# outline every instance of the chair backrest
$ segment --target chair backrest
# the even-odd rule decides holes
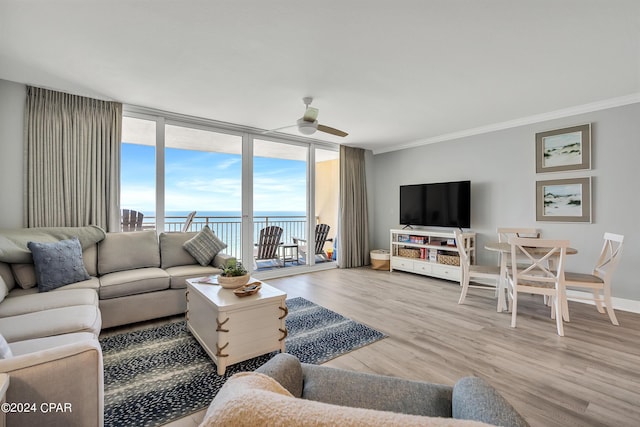
[[[466,241],[462,235],[461,230],[454,230],[455,241],[458,252],[460,259],[460,265],[463,277],[460,279],[462,280],[469,275],[470,263],[470,259],[469,255],[466,250]]]
[[[540,234],[539,230],[535,228],[519,227],[497,227],[498,241],[501,242],[507,243],[511,237],[540,238]]]
[[[260,233],[257,251],[256,259],[272,259],[277,257],[277,249],[281,242],[281,238],[284,230],[278,226],[269,226],[260,230]]]
[[[545,284],[549,286],[557,282],[564,283],[564,273],[566,254],[569,244],[568,240],[533,239],[529,238],[512,237],[510,241],[511,245],[511,260],[512,266],[511,279],[515,285],[528,285]],[[556,269],[553,270],[549,267],[552,263]]]
[[[193,211],[189,213],[181,230],[181,232],[185,232],[188,231],[194,218],[196,214],[196,211]]]
[[[606,232],[604,235],[604,244],[599,258],[594,269],[593,274],[605,280],[610,279],[618,264],[623,251],[623,246],[624,236],[622,235]]]
[[[330,230],[330,226],[326,224],[317,224],[315,228],[315,254],[324,254],[324,245],[327,240],[329,231]]]
[[[122,227],[122,231],[126,232],[131,231],[138,231],[142,230],[143,217],[144,217],[143,213],[133,210],[126,209],[122,209],[122,222],[121,220]]]

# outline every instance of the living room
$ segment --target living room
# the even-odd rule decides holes
[[[558,44],[554,53],[561,62],[580,51],[581,65],[597,62],[597,70],[581,76],[566,74],[554,81],[540,69],[541,81],[529,80],[531,76],[504,80],[504,90],[492,86],[494,81],[474,93],[469,86],[451,92],[448,98],[438,98],[439,104],[432,105],[428,94],[421,87],[410,93],[425,109],[420,113],[423,122],[433,122],[433,128],[417,136],[405,134],[404,122],[391,116],[386,121],[387,133],[379,138],[369,134],[358,136],[355,125],[362,117],[354,118],[351,123],[322,103],[341,91],[348,92],[347,86],[330,90],[299,82],[294,75],[286,75],[294,82],[286,92],[293,98],[291,112],[258,124],[224,117],[222,105],[204,115],[165,100],[158,105],[144,104],[136,97],[117,96],[117,91],[98,88],[98,82],[75,80],[59,71],[49,72],[48,79],[39,80],[36,70],[46,76],[46,67],[30,57],[29,48],[22,48],[22,55],[5,57],[0,72],[0,228],[14,228],[23,226],[23,140],[26,85],[33,85],[83,95],[114,99],[127,103],[266,129],[286,125],[289,116],[294,122],[301,110],[299,91],[324,91],[316,104],[321,110],[320,122],[349,130],[351,139],[328,138],[331,143],[365,147],[368,140],[378,142],[366,150],[370,240],[369,249],[389,248],[389,229],[398,228],[399,187],[403,185],[468,180],[472,183],[471,230],[477,234],[477,261],[484,264],[497,263],[497,254],[480,249],[487,243],[496,239],[496,229],[501,226],[536,226],[544,237],[568,239],[579,254],[567,258],[567,269],[588,272],[598,256],[605,231],[623,234],[627,242],[623,259],[616,273],[613,290],[614,307],[626,313],[640,313],[640,294],[633,269],[633,261],[639,258],[635,214],[640,208],[638,199],[625,194],[636,182],[634,171],[640,152],[637,142],[640,131],[640,96],[637,41],[637,6],[632,1],[590,5],[585,13],[593,27],[587,30],[574,21],[570,27],[582,36],[588,32],[597,34],[582,46]],[[582,125],[591,124],[591,164],[589,169],[562,173],[536,173],[536,133]],[[536,183],[544,180],[585,177],[591,180],[591,216],[588,222],[536,221]],[[388,108],[378,103],[372,112],[396,110],[399,116],[418,107],[393,94],[393,85],[380,80],[380,93],[361,94],[361,103],[351,103],[350,109],[364,108],[374,98],[387,98]],[[463,59],[445,53],[440,62],[451,61],[453,65],[447,70],[462,80],[473,80],[470,70],[482,57],[471,49]],[[560,21],[572,15],[546,4],[534,8],[539,17],[547,17],[553,21],[552,29],[560,34]],[[518,56],[522,68],[541,69],[547,57],[540,58],[532,45],[527,45],[531,60]],[[405,273],[393,273],[387,285],[394,286],[397,280],[405,281],[411,290],[419,279],[431,284],[430,279]],[[2,21],[21,17],[11,2],[3,2]],[[546,104],[540,100],[561,91],[564,85],[572,97]],[[514,110],[498,119],[486,121],[483,110],[492,110]],[[366,363],[353,356],[345,356],[349,361],[335,361],[336,366],[361,366]],[[252,102],[253,91],[235,86],[236,96]],[[12,50],[12,37],[3,37],[2,48],[3,58]],[[618,333],[605,317],[601,334]],[[435,281],[435,288],[447,294],[446,282]],[[148,87],[133,88],[130,93],[154,90],[150,82]],[[549,334],[542,339],[555,340],[553,326],[547,325]],[[348,303],[340,302],[329,308],[347,310]],[[332,297],[318,297],[318,302],[330,306]],[[541,12],[545,6],[558,13],[556,17]],[[457,115],[462,127],[447,126]],[[502,4],[511,19],[519,14]],[[566,7],[581,8],[578,2],[563,2]],[[495,38],[508,45],[503,32]],[[392,368],[376,361],[381,371]],[[513,25],[503,30],[517,32],[519,27]],[[515,76],[521,69],[514,66],[514,71],[504,73]],[[266,94],[260,101],[262,108],[269,100]],[[201,104],[210,102],[211,94],[207,93]],[[293,283],[281,282],[283,287],[296,288]],[[630,57],[629,62],[622,62],[617,55]],[[234,53],[223,50],[215,53],[220,56]],[[535,91],[525,91],[525,86],[536,86]],[[309,80],[322,73],[308,73]],[[303,56],[319,54],[312,49]],[[353,20],[359,15],[350,7]],[[630,349],[631,357],[637,357],[637,351]],[[23,66],[36,62],[32,70]],[[387,276],[380,272],[372,280]],[[258,116],[256,109],[246,116]],[[398,375],[410,376],[406,369]],[[381,45],[380,51],[394,46]],[[334,4],[336,15],[341,7]]]

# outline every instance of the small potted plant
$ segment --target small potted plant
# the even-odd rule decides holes
[[[232,289],[238,288],[248,283],[250,276],[241,262],[232,259],[228,261],[226,265],[220,266],[222,273],[218,277],[218,282],[223,288]]]

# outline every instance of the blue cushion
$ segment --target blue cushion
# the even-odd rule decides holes
[[[90,277],[85,268],[82,256],[82,248],[78,239],[75,237],[71,239],[50,243],[28,242],[27,246],[30,250],[33,258],[38,288],[40,292],[46,292],[65,285],[89,279]]]

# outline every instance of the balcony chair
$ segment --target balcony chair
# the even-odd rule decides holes
[[[510,241],[511,245],[511,261],[512,265],[508,275],[508,290],[512,313],[511,327],[515,328],[518,305],[518,293],[540,294],[551,299],[551,319],[556,318],[557,334],[564,337],[563,322],[563,316],[568,321],[568,308],[566,300],[564,267],[569,240],[555,240],[512,237]],[[549,264],[552,259],[556,270],[549,269]]]
[[[191,225],[196,214],[196,211],[193,211],[189,213],[181,230],[181,232],[188,232]]]
[[[500,288],[499,283],[501,279],[500,274],[500,266],[481,265],[471,264],[469,255],[466,249],[465,240],[460,230],[454,230],[456,244],[460,259],[461,274],[460,283],[462,289],[458,304],[463,304],[467,294],[469,287],[493,290],[496,295]],[[488,279],[491,283],[484,285],[470,284],[470,280],[474,278],[479,279]]]
[[[326,242],[331,242],[334,240],[332,238],[328,238],[328,234],[330,230],[330,226],[326,224],[317,224],[315,228],[315,255],[321,257],[325,262],[330,260],[324,250],[324,246]],[[308,251],[307,240],[302,238],[292,237],[293,243],[298,244],[299,248],[298,249],[301,255],[306,259],[306,255]]]
[[[133,210],[126,209],[122,209],[122,222],[122,231],[125,232],[135,231],[139,231],[143,230],[143,224],[142,226],[144,216],[143,213]]]
[[[593,300],[599,312],[604,313],[602,305],[604,303],[609,317],[613,325],[619,325],[611,301],[611,281],[622,254],[624,236],[611,233],[604,233],[604,244],[599,258],[591,274],[569,272],[565,272],[565,283],[567,287],[574,288],[586,288],[592,290],[593,294],[593,298],[585,297],[575,297],[572,294],[572,299],[582,299]]]
[[[277,260],[279,267],[280,265],[280,261],[278,252],[278,248],[281,243],[282,233],[283,235],[283,229],[278,226],[269,226],[260,230],[259,241],[254,249],[254,270],[258,270],[257,261],[268,260]]]

